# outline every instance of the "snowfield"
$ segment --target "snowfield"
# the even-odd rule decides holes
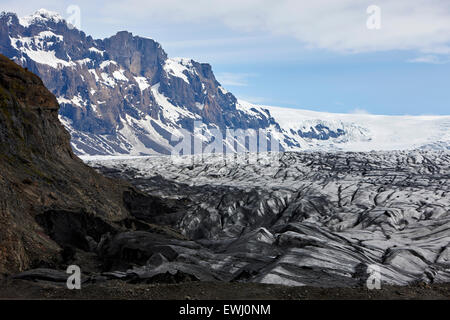
[[[347,151],[363,151],[410,150],[419,148],[432,149],[450,149],[450,116],[393,116],[362,114],[339,114],[296,109],[262,106],[268,110],[286,134],[300,141],[301,149],[323,150],[332,149]],[[334,131],[342,129],[346,134],[339,138],[332,141],[314,141],[310,139],[302,139],[291,132],[301,130],[305,132],[319,124],[323,125]],[[300,150],[297,148],[290,148],[286,146],[286,150]]]

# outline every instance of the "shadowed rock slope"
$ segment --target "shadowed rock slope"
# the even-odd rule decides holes
[[[13,273],[40,266],[56,266],[64,260],[71,248],[89,248],[89,238],[97,242],[104,232],[113,232],[124,221],[132,219],[126,199],[142,198],[153,203],[152,198],[147,197],[125,183],[105,178],[84,164],[73,153],[70,146],[70,137],[58,120],[59,105],[56,99],[44,86],[42,82],[36,75],[20,67],[0,54],[0,273]]]

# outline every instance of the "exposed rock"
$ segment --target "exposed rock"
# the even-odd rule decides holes
[[[127,228],[121,221],[133,221],[131,213],[139,216],[139,208],[130,207],[127,199],[131,197],[142,199],[148,202],[160,203],[151,197],[142,194],[125,182],[106,178],[87,166],[73,154],[69,141],[70,136],[58,120],[58,101],[44,86],[41,80],[31,72],[22,68],[4,56],[0,57],[0,273],[9,273],[18,272],[39,266],[56,266],[64,262],[65,258],[72,255],[67,252],[76,249],[87,251],[93,250],[101,243],[103,235]],[[165,206],[146,208],[146,214],[162,214]],[[151,213],[151,209],[159,210],[159,213]]]
[[[15,275],[11,278],[17,279],[32,280],[39,280],[55,282],[66,282],[68,277],[68,274],[62,271],[59,271],[51,269],[41,268],[37,268],[39,269],[35,269],[29,270]]]
[[[146,264],[151,266],[155,266],[156,267],[168,262],[167,258],[160,253],[155,253],[147,260]]]

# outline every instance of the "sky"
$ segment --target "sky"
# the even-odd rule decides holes
[[[277,0],[169,0],[89,1],[41,0],[35,1],[1,0],[0,11],[10,11],[26,17],[41,8],[57,12],[67,19],[72,19],[87,34],[97,38],[109,37],[118,31],[126,30],[140,36],[152,38],[161,44],[170,57],[188,57],[200,62],[210,63],[218,81],[238,98],[259,104],[343,113],[364,113],[397,115],[450,114],[450,1],[446,0]]]

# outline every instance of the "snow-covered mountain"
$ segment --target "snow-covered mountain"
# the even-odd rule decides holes
[[[0,52],[40,76],[46,85],[56,96],[61,106],[60,119],[72,136],[72,145],[75,153],[87,155],[114,155],[123,154],[142,155],[158,153],[169,154],[182,136],[187,132],[198,139],[204,146],[217,143],[217,131],[226,136],[227,130],[263,131],[269,137],[274,137],[283,150],[371,150],[429,148],[450,148],[450,117],[394,117],[363,115],[343,115],[270,107],[264,107],[238,100],[216,80],[210,65],[183,58],[169,58],[158,42],[123,31],[109,38],[97,40],[70,26],[56,13],[42,9],[30,16],[22,18],[13,13],[0,13]],[[230,140],[226,140],[227,148],[237,151],[240,140],[233,134]]]
[[[301,149],[308,150],[375,151],[404,150],[421,149],[450,150],[450,116],[392,116],[365,114],[343,114],[319,112],[306,110],[292,109],[265,106],[280,127],[284,135],[299,143]],[[281,140],[286,150],[296,151],[299,147],[286,144],[285,140]]]

